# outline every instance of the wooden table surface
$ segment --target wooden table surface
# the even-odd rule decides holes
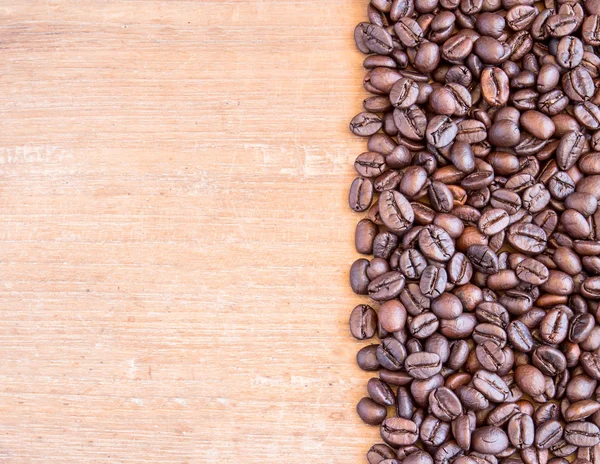
[[[361,300],[349,291],[346,272],[354,259],[353,234],[357,217],[347,208],[347,189],[353,177],[352,161],[366,144],[348,132],[348,120],[362,108],[362,55],[355,50],[351,32],[365,16],[367,0],[1,0],[0,5],[0,302],[0,463],[360,463],[379,432],[358,422],[354,409],[369,377],[353,364],[359,343],[352,340],[347,329],[348,312]]]

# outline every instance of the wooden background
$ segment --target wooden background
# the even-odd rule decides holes
[[[359,299],[347,287],[347,270],[354,257],[353,232],[357,217],[347,207],[347,190],[353,176],[352,161],[366,144],[347,131],[348,120],[360,110],[363,98],[361,56],[353,47],[353,26],[365,17],[367,0],[0,0],[0,463],[311,463],[361,463],[379,431],[360,424],[353,410],[369,376],[355,368],[354,357],[360,345],[349,337],[346,318]]]

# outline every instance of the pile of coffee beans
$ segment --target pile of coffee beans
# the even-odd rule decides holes
[[[350,284],[355,293],[371,298],[352,310],[349,329],[356,339],[369,342],[356,354],[359,368],[377,373],[366,385],[366,395],[356,407],[363,422],[379,427],[382,441],[366,453],[369,464],[521,464],[600,463],[600,208],[600,0],[372,0],[367,9],[368,20],[357,25],[354,36],[358,49],[366,55],[364,88],[374,95],[364,100],[364,111],[353,118],[349,129],[356,135],[368,138],[366,151],[355,158],[356,174],[349,191],[349,208],[363,215],[354,232],[356,251],[370,257],[356,260],[350,268]]]

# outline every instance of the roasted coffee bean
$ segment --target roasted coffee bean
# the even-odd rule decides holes
[[[534,442],[536,447],[540,449],[548,449],[559,441],[563,435],[563,428],[558,420],[549,420],[538,425],[536,429]]]
[[[414,443],[418,440],[418,429],[415,423],[408,419],[391,417],[384,420],[381,426],[381,436],[385,442],[393,446],[399,446],[410,445]]]
[[[540,395],[545,391],[543,374],[536,367],[529,365],[520,365],[515,370],[515,380],[520,389],[525,393],[533,397]]]
[[[379,131],[382,127],[382,122],[380,117],[373,113],[364,112],[359,114],[353,118],[350,124],[350,128],[353,133],[358,136],[367,137],[372,135]]]
[[[502,69],[495,67],[485,68],[481,74],[481,84],[482,96],[487,103],[492,106],[501,106],[507,103],[510,91],[508,77]]]
[[[478,370],[473,377],[473,386],[489,400],[495,402],[504,402],[510,393],[508,385],[497,374],[484,370]]]
[[[360,368],[366,371],[374,371],[379,370],[381,366],[377,358],[377,350],[379,346],[378,344],[373,344],[364,347],[358,351],[356,359],[357,359],[357,363]]]
[[[581,421],[571,422],[566,425],[564,429],[564,440],[574,445],[584,447],[591,447],[600,443],[600,429],[594,424],[590,422]]]
[[[506,360],[505,354],[499,346],[493,341],[487,340],[476,347],[476,355],[478,360],[485,369],[491,372],[497,372],[502,367]]]
[[[393,459],[396,457],[396,453],[393,449],[388,446],[384,444],[376,444],[371,447],[367,453],[366,457],[369,464],[380,464],[384,460],[389,459]]]
[[[594,95],[595,87],[592,78],[586,68],[579,66],[565,74],[562,79],[562,84],[566,95],[574,102],[583,102],[590,99]]]
[[[452,421],[461,415],[463,411],[462,405],[459,399],[453,391],[445,387],[440,387],[430,393],[429,398],[429,405],[432,412],[438,419],[445,421]]]
[[[600,410],[600,403],[594,400],[586,399],[570,404],[564,413],[564,417],[567,422],[572,422],[581,420],[589,417],[595,413]]]
[[[540,227],[533,224],[527,224],[519,223],[511,226],[508,231],[507,240],[516,250],[526,254],[539,254],[545,250],[547,243],[546,233]]]
[[[368,284],[368,293],[371,298],[377,301],[386,301],[396,297],[400,294],[404,287],[405,283],[405,278],[400,272],[394,271],[390,271],[376,278]]]
[[[420,432],[420,439],[427,447],[435,447],[439,446],[447,440],[450,434],[450,424],[439,419],[432,415],[426,417],[421,425]]]
[[[410,204],[403,195],[395,191],[385,191],[381,193],[378,203],[380,215],[383,222],[392,232],[401,233],[408,229],[412,224],[414,220],[414,213]]]
[[[533,348],[534,344],[534,340],[528,327],[521,321],[515,320],[508,325],[507,332],[507,337],[511,345],[515,349],[521,352],[530,352]]]
[[[370,397],[377,403],[383,406],[392,406],[395,401],[395,396],[393,390],[386,383],[381,380],[377,378],[371,378],[367,384],[367,390]]]
[[[423,380],[432,377],[441,371],[442,365],[439,355],[434,353],[422,352],[411,354],[405,359],[404,367],[409,374],[414,378]]]
[[[433,146],[437,148],[447,147],[456,137],[458,132],[458,126],[447,116],[436,116],[428,122],[426,130],[426,137],[428,142]]]
[[[377,314],[373,308],[367,305],[358,305],[353,310],[350,316],[350,330],[352,335],[359,340],[363,340],[371,338],[375,335],[377,328],[377,323],[378,321]]]
[[[567,360],[560,350],[549,346],[539,346],[533,352],[532,357],[532,361],[535,367],[537,367],[544,375],[555,376],[566,370],[567,366]]]
[[[472,436],[472,446],[474,451],[485,454],[496,454],[505,451],[508,447],[509,442],[506,433],[500,428],[492,426],[482,427],[475,430]]]
[[[402,17],[394,26],[394,30],[401,43],[406,47],[414,47],[423,41],[424,36],[423,31],[417,21],[409,17]]]
[[[424,339],[432,335],[438,329],[439,325],[439,321],[435,314],[429,312],[425,312],[420,314],[412,319],[409,324],[409,331],[412,336],[419,339]]]
[[[380,405],[370,398],[366,397],[361,399],[357,405],[356,409],[359,416],[364,422],[370,425],[378,425],[382,423],[385,419],[387,415],[387,410],[384,406]]]
[[[568,316],[564,309],[556,308],[548,312],[548,313],[540,323],[540,337],[546,342],[552,344],[558,344],[565,340],[568,334],[569,325]],[[555,270],[550,272],[556,272]]]
[[[386,55],[390,54],[393,48],[393,41],[391,35],[383,27],[373,24],[362,22],[356,28],[354,34],[355,41],[360,51],[366,54],[371,53],[376,53],[382,55]]]
[[[451,211],[454,205],[454,198],[449,188],[444,183],[437,181],[433,181],[428,188],[428,195],[431,206],[437,213],[447,213]]]

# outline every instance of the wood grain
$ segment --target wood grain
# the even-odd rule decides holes
[[[355,255],[352,244],[356,216],[347,209],[347,188],[353,176],[352,162],[365,143],[349,134],[346,126],[363,99],[361,57],[352,44],[353,26],[365,16],[366,0],[76,0],[3,0],[0,4],[0,243],[0,463],[203,463],[228,462],[361,463],[378,430],[360,424],[353,411],[369,376],[355,368],[354,357],[359,346],[346,331],[349,311],[360,300],[347,289],[347,270]]]

